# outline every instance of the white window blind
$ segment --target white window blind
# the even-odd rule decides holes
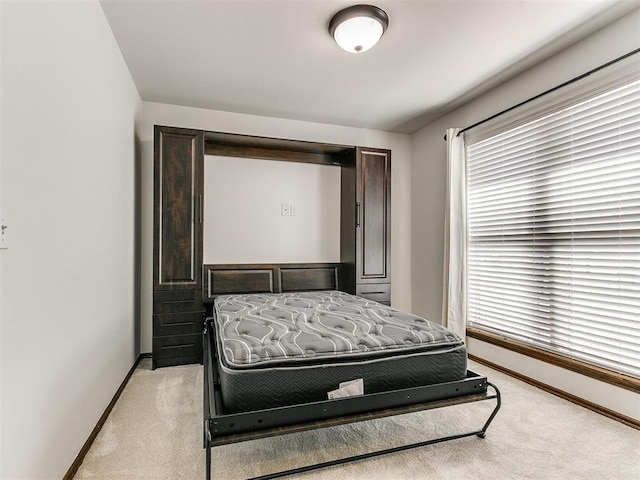
[[[468,324],[538,347],[640,378],[640,81],[635,81],[467,146],[468,282]]]

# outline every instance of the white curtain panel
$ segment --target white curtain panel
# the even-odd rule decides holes
[[[446,130],[447,146],[447,192],[445,210],[444,265],[443,280],[443,317],[442,322],[447,328],[465,339],[466,331],[466,254],[467,244],[466,205],[466,159],[463,135],[458,135],[461,129],[455,128]]]

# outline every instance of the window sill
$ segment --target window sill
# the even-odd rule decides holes
[[[640,394],[640,379],[627,375],[596,366],[537,348],[525,344],[508,338],[473,327],[468,327],[466,331],[467,336],[479,340],[498,346],[541,361],[590,377]]]

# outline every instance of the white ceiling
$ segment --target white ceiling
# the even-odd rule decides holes
[[[601,0],[381,0],[373,3],[386,11],[390,19],[389,27],[379,44],[369,51],[359,55],[343,52],[328,34],[327,25],[332,15],[342,8],[357,3],[343,0],[102,0],[101,4],[143,100],[227,111],[408,133],[412,133],[444,113],[458,106],[629,11],[637,2]]]

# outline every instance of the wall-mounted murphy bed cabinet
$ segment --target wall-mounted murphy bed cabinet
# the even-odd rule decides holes
[[[203,200],[204,154],[212,155],[333,165],[341,169],[340,289],[389,305],[391,296],[390,259],[391,220],[390,216],[391,154],[389,150],[261,137],[160,126],[156,126],[154,134],[154,245],[153,284],[153,368],[166,366],[200,362],[202,358],[201,332],[203,325],[202,275],[203,229]]]

